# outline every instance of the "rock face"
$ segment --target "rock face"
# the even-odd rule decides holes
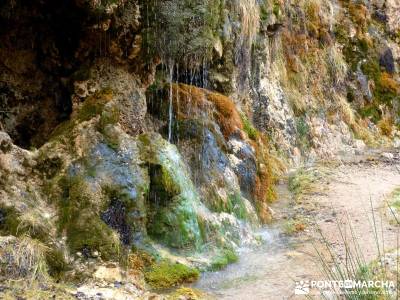
[[[49,0],[28,2],[19,0],[0,3],[0,154],[0,234],[8,237],[0,241],[0,260],[3,264],[4,247],[35,248],[31,262],[43,265],[41,282],[50,277],[68,280],[99,279],[97,270],[140,256],[135,262],[135,271],[142,274],[153,262],[140,254],[144,252],[157,259],[172,257],[197,267],[206,268],[213,265],[213,259],[242,245],[256,243],[255,228],[272,218],[268,203],[275,198],[274,185],[276,176],[287,166],[362,151],[365,146],[387,145],[397,134],[400,86],[399,79],[399,4],[397,0],[375,1],[260,1],[250,0],[170,1],[102,0],[61,1],[58,5]],[[16,277],[28,276],[33,265],[20,270],[13,260],[4,261]]]
[[[400,11],[400,1],[396,0],[387,0],[385,4],[386,8],[386,13],[388,21],[388,26],[390,31],[394,32],[398,32],[400,28]]]

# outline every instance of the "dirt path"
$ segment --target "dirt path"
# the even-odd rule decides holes
[[[321,229],[323,234],[333,246],[337,254],[342,257],[345,255],[343,241],[338,229],[338,221],[341,226],[342,230],[346,232],[348,237],[351,238],[351,234],[349,229],[350,223],[365,258],[368,261],[375,259],[378,254],[377,239],[379,240],[379,252],[390,250],[396,247],[398,230],[395,226],[389,224],[388,219],[384,216],[385,208],[385,201],[390,193],[396,188],[400,186],[400,173],[394,164],[380,161],[379,162],[345,165],[339,166],[334,172],[329,180],[330,185],[325,195],[312,197],[312,201],[317,202],[321,209],[317,217],[317,224]]]
[[[284,186],[280,186],[280,199],[274,206],[278,221],[268,228],[264,229],[262,233],[267,242],[258,248],[250,250],[246,249],[242,250],[239,262],[220,272],[204,274],[197,287],[207,291],[219,299],[242,299],[246,300],[271,299],[307,299],[302,296],[294,296],[295,281],[326,280],[321,274],[321,268],[316,257],[314,246],[320,247],[320,237],[317,233],[317,227],[321,229],[323,235],[328,241],[339,258],[345,259],[343,240],[338,229],[338,223],[343,231],[349,232],[349,223],[351,223],[361,249],[367,261],[377,258],[377,252],[376,240],[372,222],[374,216],[376,221],[380,243],[380,252],[384,246],[386,250],[396,248],[398,229],[390,224],[382,214],[385,199],[396,187],[400,186],[400,173],[394,160],[380,159],[355,161],[334,165],[326,168],[323,176],[313,183],[315,188],[309,194],[305,194],[300,204],[295,202]],[[305,231],[292,235],[285,234],[288,218],[303,218],[309,224]]]

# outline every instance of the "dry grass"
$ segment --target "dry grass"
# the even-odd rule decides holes
[[[368,130],[368,125],[367,121],[360,119],[359,120],[350,126],[356,137],[357,138],[362,140],[369,146],[373,147],[378,145],[379,143],[379,139]]]
[[[293,55],[301,57],[299,58],[305,58],[308,53],[310,48],[309,45],[310,41],[307,36],[306,34],[298,33],[294,32],[290,30],[283,30],[282,34],[283,44],[285,48],[285,57],[289,57]]]
[[[9,300],[21,299],[32,300],[47,300],[49,299],[76,300],[76,297],[70,293],[71,291],[71,287],[53,283],[45,284],[39,282],[35,282],[27,284],[26,281],[19,280],[17,281],[9,281],[1,284],[4,286],[3,291],[0,291],[0,299]]]
[[[332,80],[335,84],[339,84],[343,83],[346,77],[348,71],[348,67],[341,52],[337,47],[333,46],[325,49],[326,61],[328,71],[332,79]]]
[[[2,267],[0,274],[7,279],[26,279],[32,282],[36,280],[40,281],[47,280],[48,278],[46,259],[46,254],[49,250],[49,248],[40,242],[27,236],[24,236],[19,238],[11,237],[2,237],[0,240],[0,260]]]
[[[289,190],[293,193],[294,199],[296,202],[300,203],[306,199],[309,195],[313,194],[322,190],[322,186],[321,182],[328,174],[327,169],[322,167],[315,168],[300,168],[294,173],[289,176]]]
[[[328,112],[335,115],[335,116],[339,116],[347,125],[351,127],[352,126],[356,123],[356,119],[355,114],[352,108],[351,107],[349,102],[347,102],[344,96],[340,94],[336,93],[332,93],[330,104],[328,108]]]
[[[306,25],[308,32],[308,33],[311,37],[318,38],[320,35],[320,30],[322,29],[323,25],[320,18],[321,4],[319,1],[307,1],[305,5],[306,21]]]
[[[33,209],[30,209],[23,213],[18,217],[19,223],[17,229],[17,233],[22,233],[26,234],[31,237],[43,238],[49,235],[49,229],[50,224],[47,223],[39,213],[39,212]]]
[[[250,42],[252,42],[258,31],[260,20],[259,11],[257,1],[253,0],[243,0],[239,1],[232,1],[235,5],[234,10],[239,16],[241,23],[241,38]]]
[[[377,125],[382,135],[389,137],[391,137],[393,132],[393,119],[391,118],[384,118],[380,120]]]

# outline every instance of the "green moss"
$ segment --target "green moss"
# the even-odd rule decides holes
[[[59,227],[60,231],[66,231],[67,237],[67,244],[73,253],[87,249],[91,251],[96,250],[100,252],[103,259],[108,260],[118,258],[120,251],[120,242],[117,234],[100,219],[99,213],[105,204],[102,205],[102,201],[96,194],[92,192],[86,181],[81,177],[75,177],[68,180],[66,191],[68,195],[65,199],[61,200],[59,207],[60,215]]]
[[[118,260],[120,252],[120,243],[118,235],[106,224],[98,216],[87,210],[86,210],[73,218],[67,225],[66,229],[67,235],[67,242],[72,252],[82,251],[83,249],[87,249],[91,251],[97,250],[101,253],[101,257],[106,260]]]
[[[381,118],[381,112],[380,112],[378,107],[373,103],[372,104],[368,104],[360,109],[359,110],[360,116],[364,118],[368,117],[369,118],[376,124],[378,123]]]
[[[105,127],[108,124],[114,124],[118,122],[119,114],[119,110],[111,106],[105,108],[106,103],[112,99],[113,93],[111,89],[106,88],[102,90],[87,98],[78,111],[71,119],[64,122],[57,126],[50,136],[50,140],[56,140],[61,137],[66,138],[70,137],[71,133],[76,125],[82,122],[87,121],[97,116],[97,115],[101,115],[100,124],[100,129]]]
[[[261,5],[260,3],[260,20],[264,22],[269,20],[268,19],[270,18],[270,13],[267,5],[264,1]]]
[[[348,42],[349,38],[349,34],[346,27],[341,23],[340,22],[335,25],[334,32],[336,39],[338,42],[345,45]]]
[[[119,120],[120,116],[120,112],[118,108],[114,105],[107,105],[109,106],[105,106],[105,107],[101,114],[100,121],[100,127],[103,128],[108,125],[111,124],[116,124]]]
[[[241,114],[241,118],[243,123],[243,129],[246,133],[250,139],[254,140],[258,140],[257,139],[259,135],[259,132],[253,126],[246,116],[243,114]]]
[[[207,205],[211,210],[219,213],[224,212],[235,215],[237,218],[245,220],[249,218],[249,213],[243,198],[239,192],[235,192],[228,195],[228,197],[222,197],[217,193],[215,189],[211,189],[207,195]]]
[[[357,40],[357,46],[360,51],[365,55],[368,53],[370,46],[369,47],[369,43],[365,38],[361,38]]]
[[[343,44],[343,55],[346,61],[353,71],[356,71],[359,63],[361,61],[368,58],[375,57],[377,53],[374,53],[374,49],[371,49],[370,42],[366,38],[362,37],[357,38],[353,39],[350,39],[347,32],[340,32],[341,28],[339,24],[337,28],[338,32],[337,31],[339,41]]]
[[[239,258],[235,251],[231,249],[223,249],[212,261],[210,267],[210,271],[215,271],[220,270],[224,268],[229,264],[237,262]]]
[[[375,59],[371,59],[366,62],[362,64],[361,69],[366,76],[367,74],[368,78],[369,78],[375,81],[378,81],[380,77],[381,72],[379,64],[377,60]]]
[[[144,272],[146,282],[152,286],[153,288],[160,289],[173,287],[186,282],[192,282],[196,281],[199,277],[199,270],[191,268],[179,263],[173,263],[166,260],[162,260],[162,261],[154,265],[148,270]]]
[[[96,101],[102,99],[98,99],[95,95],[85,101],[82,106],[79,110],[77,116],[77,118],[80,122],[87,121],[98,115],[102,113],[105,103],[102,101]]]
[[[246,219],[248,215],[246,207],[244,202],[240,194],[241,193],[236,193],[229,196],[228,197],[228,203],[227,212],[233,213],[240,219]]]

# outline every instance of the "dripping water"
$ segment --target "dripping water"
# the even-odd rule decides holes
[[[171,142],[172,138],[172,133],[173,113],[173,89],[172,85],[173,77],[174,67],[172,63],[169,63],[168,66],[169,75],[168,79],[169,87],[169,102],[168,121],[168,142]]]

